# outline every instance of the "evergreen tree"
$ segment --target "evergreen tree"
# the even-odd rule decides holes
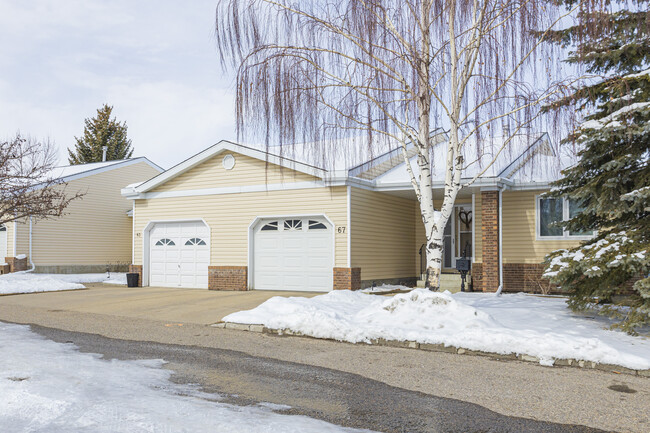
[[[113,107],[105,104],[97,111],[96,117],[85,119],[84,135],[81,138],[75,137],[76,142],[74,150],[68,149],[69,155],[69,163],[72,165],[96,162],[101,162],[103,155],[103,146],[108,146],[106,161],[125,159],[130,158],[133,152],[131,145],[131,140],[127,138],[127,127],[126,122],[121,123],[117,122],[116,118],[111,118]]]
[[[650,322],[650,23],[649,0],[623,1],[611,1],[608,11],[581,10],[577,25],[552,33],[549,38],[553,43],[574,48],[566,61],[581,66],[596,77],[556,104],[555,108],[573,108],[584,115],[584,120],[564,141],[578,144],[579,163],[563,172],[563,178],[555,183],[551,196],[568,198],[583,208],[562,225],[572,233],[597,232],[593,238],[570,250],[561,250],[547,256],[546,277],[569,292],[569,306],[576,310],[588,308],[597,302],[602,312],[623,319],[617,326],[633,333],[635,327]],[[576,0],[559,0],[568,6]]]

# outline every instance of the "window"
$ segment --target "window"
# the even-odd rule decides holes
[[[156,242],[155,246],[174,246],[175,244],[173,241],[167,238],[163,238]]]
[[[278,221],[274,221],[268,223],[263,226],[262,225],[261,231],[269,231],[278,230]]]
[[[207,244],[202,239],[198,238],[192,238],[188,240],[185,243],[186,246],[198,245],[199,246],[204,246]]]
[[[4,232],[8,230],[7,229],[5,225],[4,224],[0,224],[0,232]]]
[[[551,239],[580,238],[588,238],[594,235],[594,231],[578,232],[570,232],[557,224],[563,221],[567,221],[581,212],[583,208],[579,203],[561,198],[549,198],[537,197],[537,224],[538,228],[537,232],[538,238]]]
[[[309,220],[308,223],[308,229],[311,230],[320,230],[327,229],[327,226],[324,224],[318,221],[313,220]]]
[[[302,230],[302,221],[297,219],[293,219],[291,220],[285,220],[284,223],[284,229],[285,231],[296,230]]]

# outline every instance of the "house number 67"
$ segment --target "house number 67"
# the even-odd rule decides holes
[[[346,232],[346,227],[344,226],[341,226],[337,227],[337,231],[340,235],[341,234]]]

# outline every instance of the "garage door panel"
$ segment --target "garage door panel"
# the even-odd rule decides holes
[[[324,218],[288,218],[273,219],[278,222],[279,230],[269,230],[263,231],[259,230],[270,221],[262,221],[256,228],[253,246],[253,284],[256,289],[328,291],[332,289],[333,243],[332,229]],[[318,230],[308,230],[308,220],[317,219],[329,228]],[[294,222],[283,224],[287,220],[302,219],[302,226],[299,230]]]
[[[156,223],[150,233],[150,256],[149,277],[150,285],[156,285],[170,287],[202,287],[207,288],[208,280],[208,268],[210,256],[209,251],[209,229],[201,222],[172,222],[168,223]],[[203,240],[207,245],[195,245],[196,241],[189,241],[197,238]]]

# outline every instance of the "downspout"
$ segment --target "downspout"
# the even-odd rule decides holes
[[[19,273],[26,273],[33,272],[35,268],[35,265],[32,258],[32,249],[33,227],[32,218],[30,215],[29,220],[29,260],[31,267],[30,269],[23,271],[16,272]]]
[[[502,192],[504,186],[500,185],[498,191],[498,198],[499,202],[498,207],[498,255],[499,277],[499,284],[498,288],[496,292],[496,296],[500,296],[502,292],[503,288],[503,278],[502,245]]]

